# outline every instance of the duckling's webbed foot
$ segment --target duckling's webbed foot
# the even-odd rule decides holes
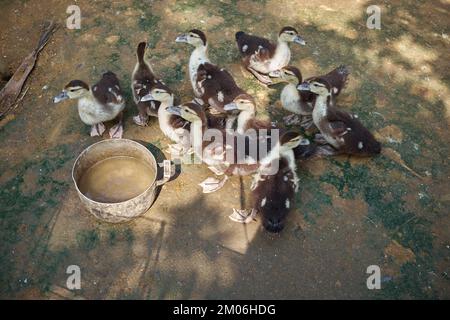
[[[221,181],[215,178],[211,177],[208,178],[199,184],[202,188],[203,189],[203,193],[211,193],[220,190],[224,185],[228,179],[228,176],[225,176]]]
[[[99,123],[92,126],[91,129],[90,135],[91,137],[98,136],[102,136],[102,135],[106,129],[103,123]]]
[[[214,166],[208,166],[208,170],[209,169],[215,174],[219,176],[224,174],[224,171],[220,168],[218,168]]]
[[[268,75],[264,75],[251,68],[248,68],[249,71],[263,84],[267,86],[268,85],[272,84],[273,82]]]
[[[240,223],[248,224],[249,223],[257,220],[255,219],[257,212],[257,210],[253,208],[251,210],[239,209],[234,209],[233,207],[233,212],[229,217],[231,220]]]
[[[148,120],[148,116],[142,116],[141,114],[137,114],[139,115],[133,117],[133,119],[134,123],[140,126],[147,126]]]
[[[112,138],[121,139],[123,135],[123,127],[122,123],[117,123],[119,124],[114,125],[109,131],[110,138]]]
[[[176,144],[169,144],[167,150],[166,148],[166,152],[170,154],[175,157],[179,157],[185,154],[192,154],[193,152],[193,148],[187,147],[180,143]]]
[[[299,116],[295,114],[291,114],[283,118],[283,120],[285,124],[290,126],[291,125],[297,125],[301,123]]]
[[[306,130],[307,130],[313,127],[314,123],[312,117],[313,116],[303,116],[301,122],[300,121],[300,126]]]

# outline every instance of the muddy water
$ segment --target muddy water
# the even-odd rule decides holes
[[[146,190],[154,180],[155,176],[155,170],[151,166],[140,160],[132,157],[122,156],[117,156],[103,160],[97,163],[84,173],[78,183],[78,187],[83,194],[94,201],[106,203],[113,203],[125,201],[137,196]]]

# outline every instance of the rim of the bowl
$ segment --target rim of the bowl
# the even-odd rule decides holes
[[[121,138],[122,139],[116,139],[111,141],[124,141],[130,142],[145,150],[145,152],[149,154],[153,159],[155,164],[155,176],[153,181],[147,189],[138,195],[134,197],[124,201],[118,202],[99,202],[92,199],[83,194],[78,188],[78,184],[74,176],[75,167],[79,160],[82,155],[87,152],[87,150],[99,144],[110,142],[111,140],[103,140],[90,145],[81,152],[76,159],[73,165],[72,170],[72,179],[74,183],[76,189],[79,195],[80,195],[84,198],[93,203],[104,205],[112,205],[123,204],[127,202],[131,201],[139,197],[150,190],[150,189],[155,187],[156,182],[158,165],[156,159],[152,153],[146,147],[139,143],[133,140]]]

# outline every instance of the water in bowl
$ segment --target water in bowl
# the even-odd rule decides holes
[[[97,163],[87,170],[81,177],[78,183],[79,190],[87,197],[95,201],[105,203],[114,203],[126,201],[139,195],[145,191],[153,182],[155,178],[155,169],[143,161],[132,157],[122,156],[118,156],[105,159]]]

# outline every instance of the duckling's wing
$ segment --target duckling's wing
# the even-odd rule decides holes
[[[261,215],[262,220],[267,222],[274,221],[279,222],[275,224],[264,223],[265,227],[269,227],[269,231],[278,232],[283,228],[283,223],[292,207],[295,205],[294,198],[298,183],[298,179],[293,171],[289,167],[288,161],[284,158],[280,158],[279,163],[279,167],[277,173],[273,175],[262,175],[252,192],[253,206]]]
[[[100,81],[95,85],[94,85],[92,90],[94,96],[98,102],[104,105],[115,104],[119,104],[123,103],[123,96],[119,81],[116,75],[112,72],[108,72],[104,73]]]
[[[256,58],[263,61],[273,56],[276,48],[276,45],[271,42],[267,39],[261,37],[245,34],[247,33],[241,33],[236,36],[237,45],[240,52],[243,57],[248,57],[256,54]]]
[[[171,115],[169,119],[169,122],[172,128],[177,129],[181,129],[181,128],[185,129],[189,131],[190,129],[190,122],[184,119],[180,116],[175,115]]]
[[[329,107],[327,111],[327,119],[329,123],[329,127],[331,130],[331,134],[338,136],[342,135],[345,131],[350,131],[351,129],[352,124],[352,120],[351,115],[344,111]],[[350,130],[347,130],[347,128],[350,128]]]
[[[304,109],[305,109],[312,112],[317,96],[316,94],[310,91],[302,90],[298,90],[299,92],[301,104],[302,102],[303,104]]]
[[[209,104],[220,112],[224,112],[223,107],[224,105],[233,101],[236,96],[245,92],[238,87],[234,79],[228,71],[215,65],[208,63],[204,63],[199,69],[197,75],[197,85],[203,89],[203,100],[208,101]]]
[[[351,154],[368,155],[378,154],[381,149],[381,145],[374,137],[370,131],[356,118],[352,115],[342,110],[335,108],[329,108],[327,118],[330,122],[330,127],[333,133],[344,140],[343,150],[347,153]]]

